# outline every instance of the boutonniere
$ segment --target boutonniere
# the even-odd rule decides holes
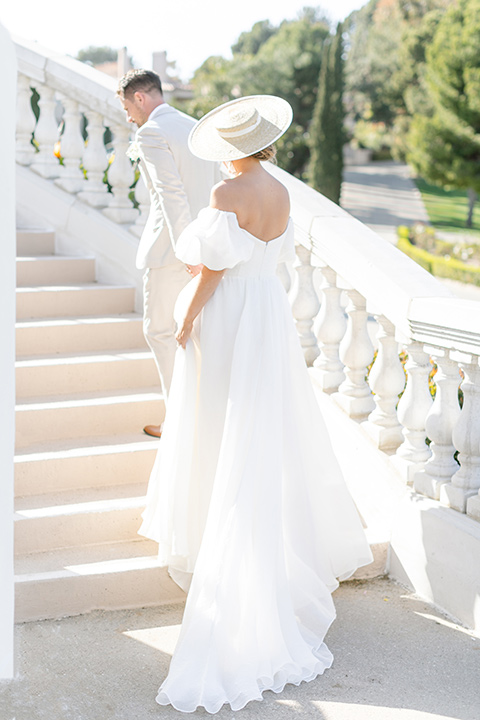
[[[138,162],[140,158],[140,150],[139,145],[135,142],[131,142],[128,147],[126,153],[127,156],[133,163],[138,164]]]

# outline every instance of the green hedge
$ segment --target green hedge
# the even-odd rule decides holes
[[[433,255],[425,250],[414,245],[400,232],[400,236],[398,240],[397,247],[408,256],[433,275],[438,277],[447,278],[469,284],[480,286],[480,267],[467,264],[457,259]]]

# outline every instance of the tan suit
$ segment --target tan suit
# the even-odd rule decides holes
[[[146,339],[155,356],[164,395],[166,400],[170,386],[176,347],[173,310],[178,294],[190,279],[185,267],[175,256],[175,244],[181,232],[198,213],[201,208],[208,205],[210,192],[213,185],[221,179],[218,164],[196,158],[189,150],[187,142],[189,133],[196,121],[165,103],[153,110],[146,123],[137,130],[135,140],[139,150],[139,166],[145,184],[149,191],[151,204],[148,219],[139,244],[136,261],[137,267],[144,270],[144,331]]]

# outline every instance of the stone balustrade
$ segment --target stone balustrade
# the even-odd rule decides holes
[[[294,287],[310,284],[294,294],[310,298],[302,307],[301,325],[297,324],[312,376],[324,391],[329,393],[348,414],[359,423],[415,491],[480,521],[480,311],[476,302],[461,300],[451,294],[444,285],[396,249],[335,205],[278,168],[270,170],[288,187],[292,200],[292,215],[297,229],[298,257]],[[320,312],[317,319],[307,317],[307,307],[316,310],[313,266],[308,272],[309,262],[319,266],[322,276]],[[311,342],[311,326],[317,327],[317,349]],[[375,326],[375,358],[371,327]],[[342,294],[347,296],[347,304],[342,302]]]
[[[127,123],[124,112],[116,96],[116,83],[114,79],[70,58],[57,55],[32,43],[16,40],[18,67],[17,132],[17,162],[31,169],[87,204],[98,209],[111,220],[122,225],[128,225],[132,233],[138,238],[146,221],[146,208],[145,188],[140,188],[138,200],[134,196],[135,173],[132,163],[126,155],[133,128]],[[38,119],[35,115],[32,101],[38,94]],[[107,129],[112,141],[106,146],[105,139]]]
[[[282,281],[290,292],[293,313],[312,378],[362,427],[416,491],[480,521],[480,314],[477,303],[458,299],[423,269],[323,196],[278,168],[269,165],[269,170],[289,188],[297,242],[297,260],[293,269],[280,268]],[[131,129],[115,96],[115,81],[74,60],[54,55],[32,43],[17,42],[18,80],[17,162],[37,173],[139,237],[148,211],[148,193],[140,181],[136,187],[136,203],[131,196],[135,170],[126,155]],[[38,120],[32,108],[32,94],[38,93]],[[105,146],[105,128],[109,129],[113,142]],[[62,161],[53,153],[59,146]]]

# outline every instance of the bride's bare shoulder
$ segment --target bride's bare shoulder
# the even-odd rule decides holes
[[[210,196],[210,206],[217,209],[227,211],[235,210],[236,200],[238,196],[238,192],[235,187],[233,187],[231,179],[226,179],[221,181],[212,188]]]
[[[289,193],[284,184],[274,178],[273,178],[275,185],[275,191],[277,195],[279,200],[286,202],[289,206],[290,200]]]

